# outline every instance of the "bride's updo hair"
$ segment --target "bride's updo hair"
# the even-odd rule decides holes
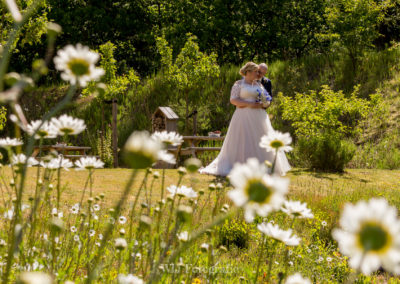
[[[251,72],[258,69],[259,68],[257,64],[253,62],[248,62],[240,69],[239,73],[241,76],[245,76],[247,72]]]

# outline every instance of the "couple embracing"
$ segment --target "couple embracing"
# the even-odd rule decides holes
[[[284,152],[280,152],[276,153],[260,147],[261,136],[270,135],[275,132],[265,109],[268,107],[272,99],[271,94],[271,81],[265,77],[267,70],[267,65],[263,63],[259,65],[252,62],[248,62],[238,71],[243,78],[235,82],[231,90],[230,101],[236,108],[231,120],[223,145],[219,154],[215,160],[206,167],[200,170],[200,173],[227,176],[233,167],[235,163],[245,163],[248,158],[256,158],[262,163],[266,161],[275,162],[274,172],[281,175],[285,175],[290,170],[290,166]]]

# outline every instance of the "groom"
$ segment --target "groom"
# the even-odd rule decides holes
[[[263,63],[261,63],[260,65],[259,63],[258,79],[263,86],[267,91],[272,98],[272,87],[271,80],[266,77],[265,76],[268,70],[268,68],[267,64]]]

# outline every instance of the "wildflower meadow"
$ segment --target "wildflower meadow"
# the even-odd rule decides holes
[[[275,131],[261,138],[259,146],[267,152],[295,155],[299,146],[331,134],[333,143],[321,142],[327,151],[332,151],[331,161],[341,160],[332,167],[336,172],[322,172],[295,167],[285,176],[276,175],[275,161],[263,163],[251,157],[244,163],[236,163],[227,177],[202,175],[197,171],[204,165],[199,158],[187,158],[180,160],[169,150],[181,146],[185,139],[178,131],[149,131],[138,129],[130,132],[119,151],[124,167],[110,169],[102,159],[103,152],[74,159],[63,156],[63,148],[90,130],[87,122],[72,114],[81,106],[72,102],[83,98],[76,94],[86,92],[100,94],[105,88],[102,78],[113,74],[110,65],[99,65],[107,56],[81,43],[71,43],[57,50],[55,43],[63,28],[55,23],[46,23],[47,48],[42,59],[36,59],[30,72],[23,73],[9,72],[11,59],[18,39],[43,3],[39,0],[21,1],[28,5],[22,10],[20,1],[8,0],[3,3],[11,24],[5,45],[0,45],[0,101],[7,111],[6,119],[12,135],[0,138],[1,157],[0,176],[0,283],[24,283],[28,284],[73,283],[288,283],[398,283],[400,271],[400,220],[397,209],[400,204],[398,170],[356,169],[342,169],[353,158],[355,150],[345,138],[360,132],[356,126],[340,124],[340,134],[307,127],[308,120],[290,113],[295,127],[286,131]],[[30,120],[20,101],[25,93],[36,88],[49,75],[48,68],[53,68],[62,81],[65,92],[53,107],[41,114],[41,119]],[[369,117],[382,110],[373,107],[384,107],[380,100],[370,101],[355,98],[358,89],[352,94],[358,106],[348,105],[354,120]],[[324,86],[321,102],[334,107],[335,92]],[[174,79],[185,93],[189,79],[177,75]],[[106,86],[109,90],[133,81],[132,77],[119,78],[120,82]],[[324,127],[329,127],[328,114],[315,115]],[[46,144],[60,144],[61,151],[44,151]],[[215,55],[203,59],[203,64],[209,59],[217,77]],[[164,43],[164,59],[173,53],[160,38],[157,44]],[[317,153],[321,144],[317,141],[309,151]],[[303,136],[295,141],[289,131]],[[170,70],[164,69],[166,74],[178,66],[182,56]],[[170,167],[154,168],[159,162]],[[186,102],[187,111],[191,94],[187,93]],[[288,109],[284,109],[285,116],[289,116]],[[316,99],[303,105],[314,104]],[[294,102],[294,97],[285,102]]]

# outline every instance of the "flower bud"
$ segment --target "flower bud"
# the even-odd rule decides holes
[[[193,214],[193,210],[192,207],[184,205],[180,205],[177,210],[177,217],[179,221],[184,222],[190,221],[190,218],[191,220]]]
[[[186,168],[189,173],[193,173],[197,172],[198,169],[201,168],[202,164],[200,160],[196,158],[190,158],[186,160],[184,164]]]
[[[127,241],[123,238],[118,238],[114,240],[114,244],[117,250],[124,250],[127,246]]]
[[[54,216],[51,220],[51,229],[55,231],[56,232],[61,232],[64,228],[64,222],[59,218],[54,218]]]
[[[210,191],[214,191],[216,188],[216,187],[214,183],[210,183],[212,184],[209,184],[209,189]]]
[[[47,30],[49,37],[54,37],[61,33],[62,31],[62,30],[61,26],[57,24],[52,22],[48,22],[47,25]]]
[[[187,172],[185,168],[183,167],[179,167],[178,169],[178,173],[181,175],[185,175]]]
[[[145,215],[142,215],[139,222],[140,226],[144,227],[145,228],[150,228],[152,223],[152,219],[149,217]]]

